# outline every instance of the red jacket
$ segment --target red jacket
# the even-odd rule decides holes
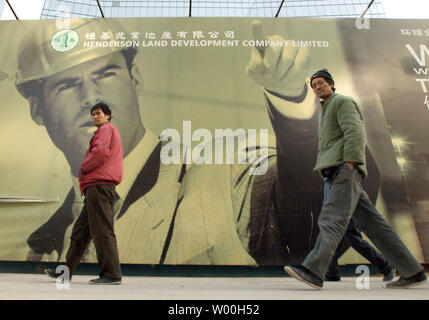
[[[98,128],[91,140],[83,162],[81,166],[81,171],[79,175],[80,188],[82,195],[86,187],[99,184],[113,183],[116,185],[121,182],[123,175],[123,152],[122,143],[118,129],[108,122]]]

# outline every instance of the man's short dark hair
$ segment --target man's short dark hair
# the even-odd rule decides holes
[[[111,110],[107,104],[103,102],[100,102],[96,104],[91,108],[90,113],[92,116],[92,113],[94,110],[101,109],[105,115],[109,115],[110,116],[108,120],[109,122],[112,118],[112,114]]]

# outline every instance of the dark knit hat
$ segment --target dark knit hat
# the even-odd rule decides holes
[[[333,82],[334,81],[331,75],[328,71],[327,69],[322,69],[316,72],[312,75],[310,80],[310,84],[312,83],[313,79],[320,77],[324,78]]]

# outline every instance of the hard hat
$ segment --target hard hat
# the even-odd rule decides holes
[[[46,20],[38,22],[36,27],[27,32],[21,43],[18,53],[18,70],[16,73],[16,85],[21,94],[25,97],[30,96],[26,89],[26,84],[47,77],[65,70],[72,67],[99,57],[126,50],[130,52],[132,60],[137,52],[136,46],[132,45],[132,41],[126,41],[131,46],[119,45],[115,40],[117,33],[122,33],[129,36],[124,26],[116,19],[72,19],[66,20],[65,24],[66,28],[58,28],[56,20]],[[103,45],[92,46],[90,41],[86,41],[91,35],[99,38],[101,34],[106,41],[101,41],[97,38],[98,43],[103,42]]]

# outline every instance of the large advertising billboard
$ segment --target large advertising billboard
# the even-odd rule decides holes
[[[354,19],[321,19],[179,18],[126,18],[122,19],[81,19],[1,22],[0,59],[1,128],[0,237],[0,261],[64,261],[70,241],[71,229],[83,206],[77,176],[89,142],[96,128],[92,126],[89,109],[98,101],[105,101],[112,109],[112,122],[120,131],[124,149],[124,180],[116,187],[115,226],[121,262],[138,264],[265,265],[299,264],[312,248],[318,233],[317,220],[323,200],[323,179],[313,169],[316,160],[318,137],[318,116],[322,109],[309,84],[311,73],[326,67],[334,78],[337,93],[354,97],[363,109],[367,134],[367,164],[369,176],[363,184],[371,199],[421,263],[429,261],[429,143],[426,138],[429,119],[428,66],[429,54],[429,24],[424,20],[373,19],[359,22]],[[339,263],[363,263],[365,259],[349,249]],[[97,262],[94,248],[91,244],[82,261]]]

